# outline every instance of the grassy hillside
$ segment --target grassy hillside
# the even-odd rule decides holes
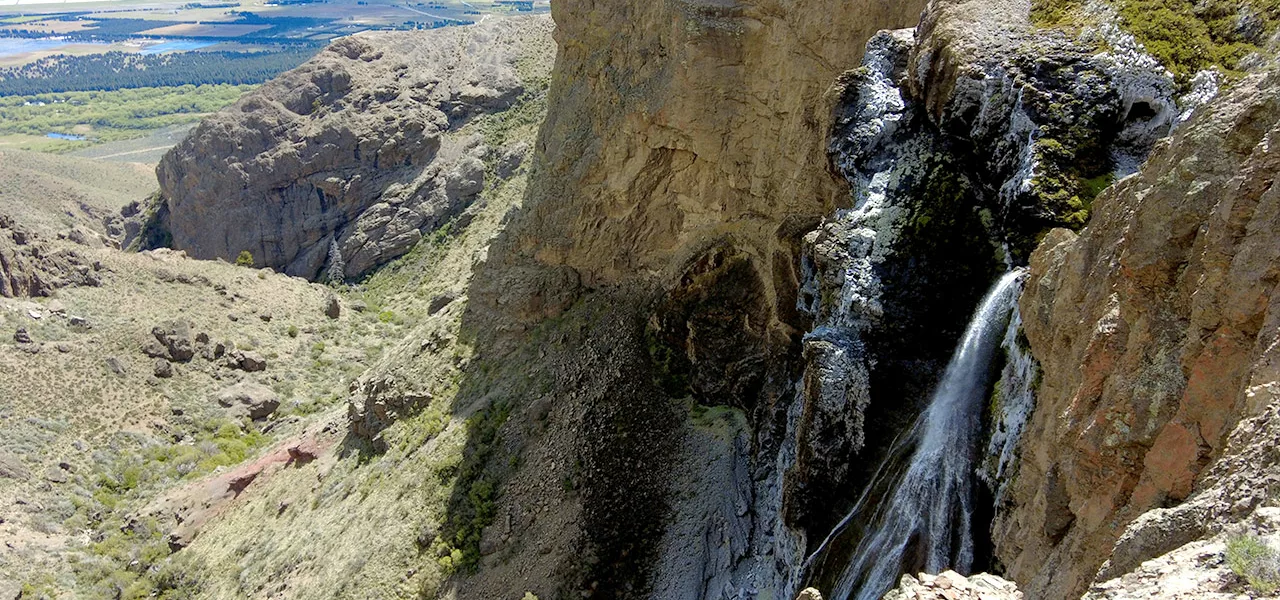
[[[189,258],[166,250],[132,253],[54,243],[102,263],[102,287],[61,288],[52,299],[0,299],[0,393],[18,399],[0,408],[0,517],[0,585],[0,598],[12,587],[34,597],[125,598],[242,597],[431,597],[478,567],[482,531],[493,522],[500,481],[491,468],[514,469],[519,463],[499,434],[508,417],[500,402],[454,401],[472,350],[458,335],[472,271],[525,193],[527,165],[505,178],[494,175],[506,148],[531,148],[545,110],[546,76],[555,54],[549,38],[529,49],[526,98],[508,112],[476,117],[449,136],[481,140],[495,151],[485,156],[491,176],[474,210],[425,238],[408,254],[354,286],[330,288],[263,270]],[[61,187],[80,191],[92,205],[111,210],[152,190],[154,176],[132,167],[43,154],[7,152],[0,164],[30,182],[13,186],[0,211],[29,209],[18,219],[58,230],[68,225],[56,203],[37,198]],[[381,435],[382,451],[347,434],[348,400],[356,388],[375,388],[392,381],[410,381],[432,401]],[[267,369],[253,372],[199,354],[187,362],[152,358],[153,328],[181,319],[216,345],[262,357]],[[273,391],[282,400],[278,412],[259,421],[227,413],[217,394],[238,383],[256,383]],[[497,373],[495,389],[544,385]],[[13,338],[20,327],[39,345],[39,352]],[[335,295],[343,308],[335,320],[324,312]],[[15,465],[21,477],[5,479],[4,470]],[[166,361],[173,375],[160,376]]]
[[[101,217],[116,213],[127,203],[147,198],[157,187],[153,167],[139,164],[116,163],[82,158],[3,149],[0,145],[0,214],[8,214],[19,222],[49,235],[79,223],[96,225],[101,230]]]

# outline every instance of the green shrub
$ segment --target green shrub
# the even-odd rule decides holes
[[[1261,594],[1268,595],[1280,588],[1280,552],[1253,534],[1245,534],[1231,537],[1228,541],[1226,555],[1228,565],[1235,574],[1245,579],[1250,587]]]
[[[254,259],[250,251],[246,250],[242,250],[236,259],[235,265],[252,268],[254,265]]]
[[[465,490],[465,495],[454,499],[445,526],[445,538],[451,550],[449,560],[439,563],[445,572],[460,570],[472,573],[480,559],[479,545],[483,529],[494,521],[496,514],[498,474],[488,468],[490,459],[498,449],[500,429],[510,414],[510,405],[504,402],[487,407],[465,421],[469,439],[462,463],[447,476],[456,475],[455,490]]]

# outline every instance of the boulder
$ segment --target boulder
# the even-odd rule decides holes
[[[127,368],[126,364],[116,357],[108,357],[104,360],[106,365],[109,370],[117,375],[124,376],[127,372]]]
[[[189,546],[194,536],[192,528],[183,527],[179,527],[167,535],[166,542],[171,552],[177,552]]]
[[[180,362],[187,362],[195,356],[195,347],[194,336],[192,331],[193,325],[189,320],[178,320],[153,326],[152,334],[160,344],[164,346],[172,360]]]
[[[12,479],[22,481],[30,478],[30,472],[23,464],[20,458],[12,454],[0,450],[0,479]]]
[[[237,367],[247,372],[257,372],[265,370],[267,366],[266,360],[260,353],[252,351],[237,351],[233,356]]]
[[[246,416],[255,420],[263,419],[274,413],[280,405],[280,398],[273,390],[260,384],[249,382],[241,382],[220,391],[216,394],[216,400],[231,416],[238,417]]]
[[[168,361],[161,359],[156,359],[154,366],[153,373],[156,378],[170,378],[174,375],[173,365]]]
[[[320,448],[314,440],[308,439],[286,449],[289,457],[288,464],[296,466],[301,466],[309,463],[315,460],[318,456],[320,452]]]
[[[51,467],[45,471],[44,479],[50,482],[59,484],[66,483],[69,479],[68,471],[55,467]]]
[[[143,345],[141,350],[144,355],[153,358],[165,358],[168,356],[167,349],[158,342],[154,340],[148,340]]]
[[[428,314],[433,316],[452,303],[459,297],[457,293],[450,291],[435,296],[431,300],[428,306]]]
[[[20,327],[16,331],[13,336],[14,341],[21,344],[28,344],[34,342],[25,328]]]

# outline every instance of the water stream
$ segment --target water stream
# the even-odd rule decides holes
[[[922,570],[933,573],[951,569],[966,573],[974,561],[973,518],[973,488],[977,463],[975,455],[981,428],[980,418],[991,381],[991,359],[1002,340],[1021,287],[1022,269],[1007,272],[983,298],[953,355],[930,402],[910,431],[900,437],[858,502],[808,560],[811,565],[851,523],[862,522],[866,528],[847,566],[843,569],[831,596],[836,600],[876,600],[895,585],[905,570]]]

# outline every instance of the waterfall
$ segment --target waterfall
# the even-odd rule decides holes
[[[997,505],[1004,498],[1007,484],[1015,470],[1015,462],[1018,442],[1034,408],[1036,391],[1040,375],[1040,366],[1030,351],[1029,343],[1023,335],[1021,315],[1015,306],[1001,346],[1005,353],[1006,361],[992,394],[989,408],[991,429],[984,462],[977,474],[994,493]]]
[[[981,428],[980,418],[990,381],[991,359],[1002,338],[1020,291],[1023,270],[1007,272],[985,296],[963,335],[929,404],[910,431],[896,441],[888,457],[853,508],[806,563],[811,564],[843,530],[873,506],[875,512],[865,521],[866,531],[841,574],[831,597],[837,600],[876,600],[894,586],[905,568],[917,568],[936,573],[949,568],[964,572],[970,568],[975,555],[971,520],[973,479],[976,471],[975,451]],[[894,464],[905,460],[908,452],[913,452],[903,469]]]

